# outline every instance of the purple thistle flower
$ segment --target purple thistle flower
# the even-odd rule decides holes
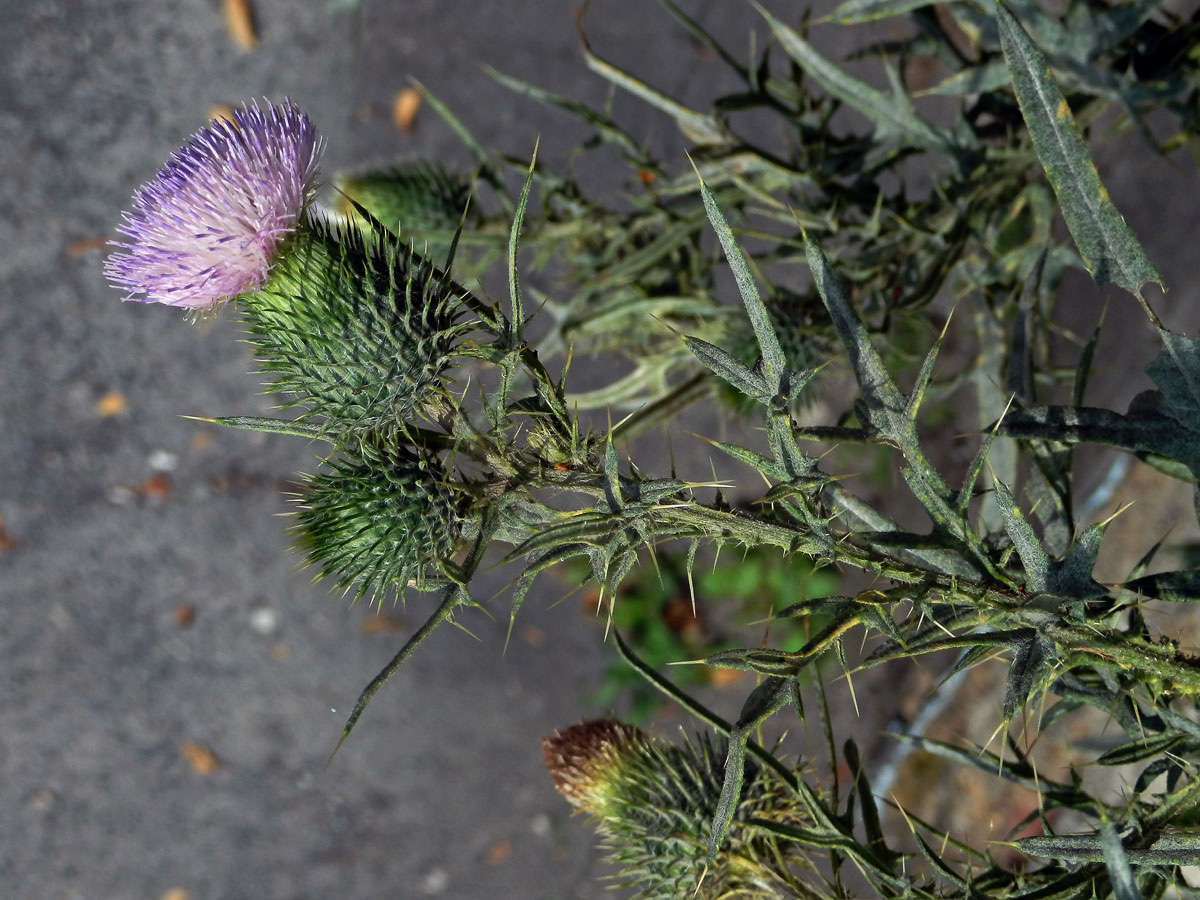
[[[125,213],[118,230],[131,240],[112,242],[118,249],[106,259],[105,274],[113,285],[128,292],[125,299],[200,310],[263,285],[281,242],[297,226],[316,189],[317,165],[323,144],[306,113],[290,101],[261,109],[255,104],[244,106],[233,113],[233,121],[215,119],[174,152],[154,179],[142,185],[134,195],[132,210]]]

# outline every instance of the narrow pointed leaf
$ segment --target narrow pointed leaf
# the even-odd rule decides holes
[[[684,342],[693,355],[710,371],[735,388],[746,397],[764,403],[769,403],[773,395],[762,375],[753,371],[727,351],[720,347],[698,338],[685,335]]]
[[[906,402],[871,342],[869,332],[851,305],[843,287],[831,268],[819,246],[806,233],[804,239],[808,263],[818,291],[833,321],[835,329],[845,345],[861,389],[873,415],[878,410],[887,420],[881,430],[887,431],[904,417]]]
[[[758,6],[759,11],[784,50],[792,60],[834,98],[861,113],[877,125],[883,133],[899,135],[912,144],[925,149],[951,150],[954,145],[950,134],[918,118],[906,97],[903,103],[850,75],[821,54],[797,32]]]
[[[517,256],[520,234],[528,202],[531,185],[536,165],[537,149],[536,143],[514,215],[510,232],[508,247],[508,281],[512,318],[510,325],[510,338],[513,346],[517,346],[521,343],[525,321],[522,301],[517,272]]]
[[[1005,522],[1005,528],[1020,557],[1025,569],[1028,589],[1035,591],[1043,591],[1047,589],[1051,562],[1040,540],[1014,499],[1007,485],[997,479],[994,483],[994,492],[998,507]]]
[[[741,797],[747,743],[750,735],[756,727],[793,699],[796,684],[791,677],[768,676],[748,697],[737,722],[731,733],[722,789],[713,821],[708,846],[708,861],[710,865],[716,857],[732,823],[733,816]]]
[[[714,230],[722,247],[744,304],[758,343],[762,361],[762,369],[767,388],[773,396],[779,393],[786,368],[786,359],[768,311],[762,300],[752,274],[744,256],[714,197],[701,178],[699,186],[704,206]]]
[[[584,44],[585,61],[589,69],[612,83],[673,118],[682,134],[689,140],[701,144],[719,144],[727,142],[729,138],[719,121],[712,116],[701,114],[592,53],[585,39]]]
[[[1061,206],[1066,223],[1090,273],[1098,284],[1115,283],[1143,301],[1142,286],[1148,282],[1163,285],[1159,274],[1105,190],[1076,121],[1042,54],[1016,18],[999,1],[995,7],[1002,48],[1013,82],[1013,86],[1036,151]]]
[[[1112,823],[1106,817],[1101,823],[1101,843],[1105,865],[1113,885],[1116,900],[1142,900],[1126,851]]]
[[[857,24],[895,16],[930,5],[934,0],[845,0],[828,17],[830,21],[841,25]]]
[[[441,624],[449,619],[452,612],[462,601],[460,595],[462,589],[455,585],[446,589],[445,594],[439,605],[420,628],[409,639],[401,649],[361,692],[346,720],[341,737],[330,756],[330,762],[349,736],[368,705],[375,695],[391,677],[395,675],[421,644]]]
[[[1024,706],[1045,662],[1046,656],[1046,644],[1042,638],[1036,636],[1031,638],[1020,647],[1015,654],[1008,677],[1003,705],[1003,715],[1005,723],[1011,721],[1019,709]]]

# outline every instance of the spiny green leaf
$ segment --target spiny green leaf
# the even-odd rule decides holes
[[[1179,744],[1187,740],[1186,736],[1176,733],[1170,733],[1163,735],[1156,735],[1127,742],[1111,749],[1100,756],[1095,762],[1104,765],[1116,766],[1130,764],[1161,755],[1170,751]]]
[[[782,650],[753,648],[751,649],[736,649],[719,651],[706,657],[703,661],[706,666],[756,672],[770,677],[791,675],[796,673],[802,663],[801,655]]]
[[[1162,285],[1161,277],[1104,189],[1076,121],[1041,52],[1013,15],[998,1],[996,11],[1002,46],[1022,115],[1026,121],[1035,149],[1060,202],[1067,225],[1089,270],[1098,284],[1115,283],[1137,297],[1145,305],[1141,287],[1149,281]]]
[[[269,417],[235,416],[219,417],[180,416],[183,418],[220,425],[237,429],[304,437],[313,440],[328,440],[327,430],[320,426],[306,423]]]
[[[731,385],[745,396],[764,404],[768,404],[774,395],[770,390],[764,377],[749,368],[725,349],[698,338],[685,335],[683,339],[688,348],[699,361],[714,374]]]
[[[498,71],[488,65],[483,70],[504,87],[546,105],[559,108],[596,129],[601,139],[620,148],[627,159],[644,161],[644,152],[633,137],[615,124],[610,117],[594,110],[574,99],[548,91],[530,83]],[[508,204],[513,205],[509,197]]]
[[[1006,689],[1003,705],[1003,717],[1005,722],[1011,722],[1019,709],[1024,706],[1036,681],[1040,676],[1046,661],[1048,643],[1039,636],[1032,636],[1029,640],[1022,644],[1015,654],[1006,683]]]
[[[1200,431],[1200,339],[1187,337],[1164,329],[1159,329],[1164,348],[1146,370],[1160,390],[1162,397],[1159,409],[1192,432]]]
[[[732,823],[733,816],[741,796],[747,743],[755,728],[781,708],[791,702],[795,691],[795,680],[789,677],[768,676],[748,697],[731,734],[721,794],[713,821],[708,847],[708,860],[710,864],[716,857]]]
[[[610,82],[672,117],[685,137],[700,144],[718,144],[726,142],[729,138],[721,124],[712,115],[704,115],[689,108],[673,98],[629,74],[596,55],[592,51],[580,20],[579,34],[588,68]]]
[[[724,252],[737,285],[759,345],[762,363],[762,376],[772,397],[780,393],[787,366],[786,359],[769,313],[761,298],[753,276],[743,254],[716,201],[701,178],[699,188],[705,209]]]
[[[845,25],[862,23],[903,14],[932,4],[935,0],[845,0],[826,18],[835,23]]]
[[[1097,560],[1104,529],[1102,525],[1096,524],[1086,529],[1078,538],[1064,559],[1052,563],[1050,568],[1048,590],[1066,597],[1081,599],[1090,599],[1105,595],[1108,591],[1091,577]]]
[[[1162,573],[1143,576],[1124,584],[1125,588],[1145,596],[1172,601],[1192,602],[1200,600],[1200,570],[1192,569],[1180,571]]]
[[[894,134],[921,148],[951,151],[955,149],[954,140],[949,133],[926,122],[917,116],[907,98],[889,97],[866,83],[848,74],[823,56],[796,31],[774,17],[755,2],[756,7],[789,57],[834,98],[855,109],[876,124],[883,134]]]
[[[1016,840],[1012,844],[1025,853],[1034,856],[1083,862],[1105,862],[1105,856],[1102,835],[1097,833],[1060,835],[1040,835]],[[1200,836],[1188,833],[1175,833],[1162,836],[1147,849],[1123,849],[1128,862],[1140,865],[1195,865],[1200,863]]]
[[[1068,443],[1099,443],[1137,452],[1154,465],[1161,459],[1178,461],[1182,465],[1174,467],[1155,465],[1171,476],[1195,481],[1200,475],[1200,441],[1195,440],[1195,432],[1181,427],[1178,421],[1156,410],[1139,409],[1127,415],[1104,409],[1089,407],[1056,407],[1035,406],[1010,413],[999,426],[999,433],[1018,438],[1040,438]]]
[[[452,585],[446,589],[439,605],[417,632],[413,634],[401,649],[361,692],[347,718],[342,735],[330,756],[330,762],[349,736],[370,702],[387,681],[398,672],[425,639],[429,637],[438,626],[449,619],[455,608],[462,603],[473,603],[468,596],[464,597],[464,589],[457,585]]]
[[[805,233],[804,238],[807,260],[819,293],[833,321],[834,327],[845,345],[861,389],[873,416],[877,413],[883,417],[881,430],[888,432],[899,422],[905,419],[906,402],[871,342],[869,332],[853,308],[839,280],[833,272],[819,246]]]
[[[511,307],[510,344],[515,347],[522,343],[525,321],[523,305],[517,271],[517,255],[521,230],[527,206],[536,163],[538,146],[536,142],[513,218],[508,244],[507,265],[509,294]]]

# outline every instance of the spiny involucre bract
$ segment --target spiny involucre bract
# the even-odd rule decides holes
[[[727,743],[702,736],[676,746],[649,736],[637,728],[613,719],[585,721],[542,739],[544,757],[556,788],[570,803],[593,818],[603,846],[618,867],[622,886],[636,886],[635,900],[669,900],[693,896],[701,900],[729,897],[760,898],[790,896],[785,887],[792,877],[789,865],[806,865],[793,843],[777,844],[771,836],[747,823],[750,818],[803,827],[805,821],[780,783],[752,765],[747,766],[742,796],[727,842],[709,870],[705,872],[708,838],[722,789]]]
[[[390,590],[400,594],[411,583],[421,586],[429,572],[453,554],[464,520],[462,499],[441,479],[445,477],[437,458],[402,448],[366,445],[328,462],[326,469],[309,478],[308,489],[301,497],[296,532],[309,563],[319,566],[319,577],[332,577],[338,589],[353,590],[356,597],[379,597]]]
[[[275,105],[248,104],[233,112],[231,119],[214,119],[174,152],[154,179],[140,186],[118,229],[128,240],[113,243],[117,249],[106,259],[105,272],[111,283],[127,292],[126,299],[159,303],[194,310],[207,310],[228,299],[258,287],[266,281],[282,242],[297,227],[316,189],[322,141],[306,113],[290,101]]]
[[[437,405],[440,375],[453,364],[456,349],[472,322],[463,320],[462,292],[449,277],[413,251],[400,237],[377,226],[366,231],[313,214],[289,237],[268,283],[239,300],[264,372],[273,377],[272,389],[290,396],[286,405],[301,409],[299,419],[320,424],[330,439],[341,445],[366,434],[392,435]]]

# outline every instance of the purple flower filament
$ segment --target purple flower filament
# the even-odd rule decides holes
[[[113,243],[118,249],[106,260],[105,273],[112,284],[127,291],[126,299],[202,310],[264,284],[281,241],[296,228],[315,190],[321,142],[308,116],[290,101],[260,109],[255,103],[235,111],[232,120],[214,120],[173,153],[154,179],[143,185],[134,195],[132,210],[124,214],[119,230],[128,240]]]

